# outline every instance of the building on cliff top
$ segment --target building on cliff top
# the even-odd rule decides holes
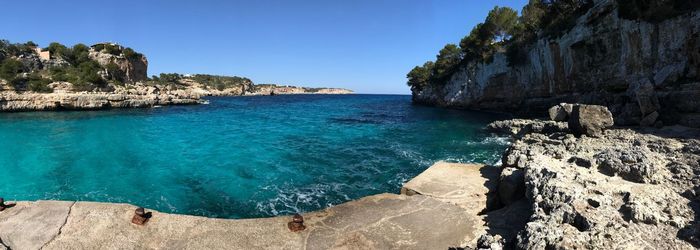
[[[50,60],[50,51],[46,50],[44,50],[41,48],[34,46],[33,48],[36,53],[37,53],[41,60]]]

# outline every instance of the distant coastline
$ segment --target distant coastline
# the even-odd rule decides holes
[[[353,94],[351,90],[339,88],[314,88],[272,84],[255,84],[246,77],[193,74],[163,73],[158,76],[147,77],[148,61],[144,55],[126,47],[112,43],[100,43],[90,46],[79,44],[69,47],[54,42],[44,49],[31,41],[24,43],[11,43],[5,40],[0,40],[0,112],[40,111],[49,110],[95,110],[115,108],[143,108],[166,105],[188,105],[204,103],[203,96],[257,96],[287,94]]]

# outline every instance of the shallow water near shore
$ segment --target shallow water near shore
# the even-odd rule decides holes
[[[52,199],[129,203],[165,212],[225,218],[251,218],[312,211],[369,195],[387,192],[397,193],[403,183],[415,176],[437,161],[497,163],[507,143],[505,139],[491,136],[481,130],[489,121],[505,118],[500,115],[411,105],[410,96],[394,95],[290,95],[285,96],[229,97],[209,98],[209,105],[163,107],[159,108],[99,111],[0,113],[0,196],[8,200],[29,200]]]

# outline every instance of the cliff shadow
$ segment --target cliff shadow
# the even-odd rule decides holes
[[[501,174],[502,168],[495,166],[485,166],[480,171],[482,176],[488,180],[483,185],[488,188],[486,209],[480,213],[483,216],[486,223],[486,233],[493,236],[497,235],[504,239],[506,249],[511,249],[515,246],[517,234],[524,229],[530,218],[533,213],[531,203],[524,195],[524,178],[522,184],[519,188],[523,189],[522,196],[514,202],[507,205],[502,202],[500,198],[499,185],[501,185]]]
[[[689,222],[686,226],[682,228],[677,232],[676,237],[689,243],[696,248],[700,248],[700,200],[696,197],[690,192],[686,192],[682,195],[690,200],[688,206],[692,209],[694,213],[694,217],[693,221]]]

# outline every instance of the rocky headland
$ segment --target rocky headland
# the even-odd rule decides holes
[[[71,48],[55,43],[43,49],[31,42],[24,44],[14,44],[0,40],[0,111],[74,110],[88,110],[118,108],[140,108],[164,105],[184,105],[205,103],[204,96],[233,96],[256,95],[297,94],[351,94],[351,90],[336,88],[314,88],[287,86],[272,84],[254,84],[250,79],[232,76],[164,74],[148,78],[147,73],[148,62],[145,56],[125,47],[111,43],[103,43],[87,46],[79,44]]]
[[[510,112],[522,116],[538,116],[554,105],[562,102],[595,104],[606,106],[614,114],[616,125],[637,125],[652,126],[659,122],[667,125],[680,124],[685,126],[700,127],[700,6],[696,1],[645,1],[595,0],[590,1],[574,1],[585,3],[570,14],[558,14],[557,10],[552,10],[555,20],[572,20],[569,27],[561,28],[569,23],[546,26],[534,31],[528,36],[514,34],[514,39],[501,43],[491,40],[485,41],[493,47],[483,48],[471,44],[468,36],[462,43],[463,58],[451,68],[443,69],[437,66],[449,63],[450,54],[441,52],[434,66],[429,62],[433,73],[426,82],[419,69],[409,74],[409,83],[412,87],[413,102],[446,107]],[[524,10],[522,18],[533,18],[530,10],[540,8],[536,1],[532,1]],[[488,50],[487,59],[476,58],[469,52],[476,49]],[[446,72],[441,75],[436,75],[439,69]]]

